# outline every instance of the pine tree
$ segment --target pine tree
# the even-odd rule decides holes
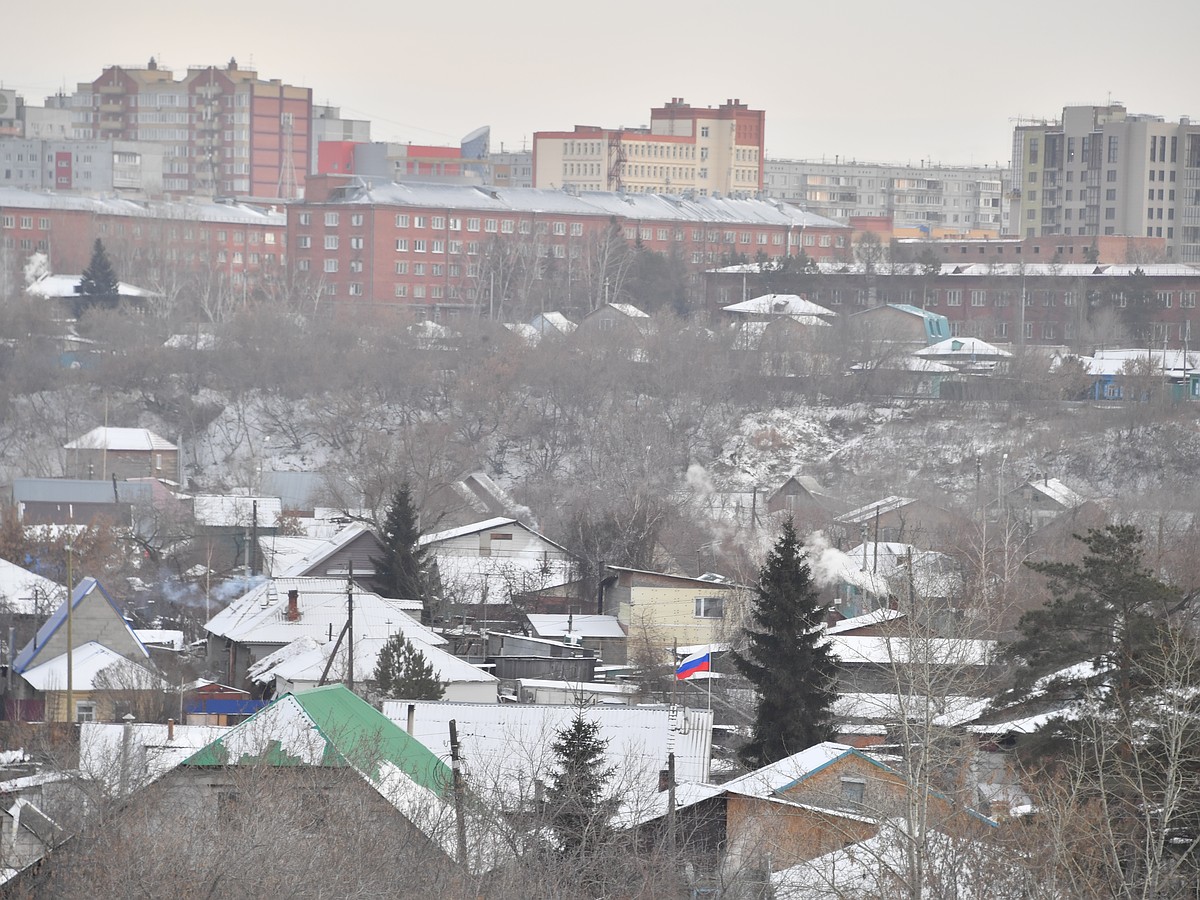
[[[421,651],[414,646],[403,634],[392,635],[380,651],[373,679],[384,697],[399,699],[438,700],[444,695],[445,685],[438,680],[432,665]]]
[[[420,534],[416,512],[413,505],[409,486],[406,482],[397,490],[389,507],[381,537],[384,549],[382,557],[372,559],[375,569],[374,581],[382,594],[392,598],[425,601],[425,550],[419,545]],[[429,617],[427,608],[422,617],[428,621]]]
[[[825,609],[818,600],[806,558],[798,543],[792,520],[788,520],[761,570],[752,615],[753,627],[746,629],[747,647],[733,656],[736,667],[758,690],[758,702],[751,740],[739,751],[744,763],[756,767],[765,765],[828,739],[833,735],[831,708],[835,698],[834,664],[821,630]]]
[[[1026,612],[1017,624],[1021,637],[1009,647],[1009,654],[1021,664],[1021,687],[1027,687],[1032,680],[1088,661],[1093,664],[1090,670],[1076,668],[1041,685],[1043,695],[1071,698],[1102,681],[1112,685],[1107,695],[1116,706],[1125,707],[1147,681],[1146,662],[1155,658],[1169,613],[1191,600],[1158,579],[1142,560],[1143,532],[1131,525],[1109,526],[1074,536],[1088,547],[1081,564],[1053,562],[1028,563],[1029,568],[1048,577],[1053,599],[1042,608]]]
[[[615,773],[615,769],[604,765],[604,753],[609,742],[599,737],[599,723],[585,718],[582,709],[578,709],[571,722],[557,733],[552,749],[555,762],[554,783],[546,792],[546,806],[550,825],[564,853],[579,856],[598,846],[607,834],[609,813],[605,796],[607,784]]]
[[[83,271],[80,283],[80,293],[88,298],[94,298],[94,301],[106,300],[111,301],[119,296],[119,282],[103,244],[101,240],[97,238],[94,243],[92,255],[89,264]]]

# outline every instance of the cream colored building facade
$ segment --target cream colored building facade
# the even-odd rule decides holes
[[[659,647],[681,647],[724,642],[740,627],[744,587],[724,580],[710,580],[711,576],[695,578],[608,565],[607,570],[617,576],[616,584],[605,594],[605,613],[616,615],[632,643],[647,641]]]
[[[691,192],[698,196],[754,194],[762,190],[765,113],[732,99],[718,107],[693,108],[679,97],[652,111],[649,127],[608,129],[581,125],[569,132],[538,132],[534,134],[533,187],[579,191],[615,191],[676,194]]]
[[[1119,235],[1164,238],[1169,258],[1182,262],[1200,262],[1200,125],[1184,117],[1175,123],[1155,115],[1129,114],[1123,105],[1065,107],[1060,120],[1018,124],[1013,133],[1013,232],[1025,238],[1052,235]]]

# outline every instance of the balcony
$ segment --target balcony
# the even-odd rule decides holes
[[[98,92],[103,95],[122,95],[126,93],[126,89],[124,85],[120,84],[105,84],[98,87]]]
[[[99,123],[99,128],[103,131],[120,131],[124,129],[124,123],[122,119],[118,119],[104,118]]]
[[[125,108],[123,102],[109,102],[102,102],[99,107],[99,110],[102,114],[107,113],[111,114],[114,113],[118,114],[123,113]]]

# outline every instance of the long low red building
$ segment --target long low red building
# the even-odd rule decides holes
[[[321,291],[328,299],[408,306],[437,318],[524,300],[540,288],[554,293],[555,308],[587,311],[603,302],[616,277],[613,247],[615,241],[669,255],[698,276],[702,269],[733,257],[776,259],[805,250],[811,258],[830,262],[851,258],[851,229],[790,205],[757,199],[587,192],[398,182],[310,177],[305,200],[288,205],[288,243],[296,276],[319,279]]]

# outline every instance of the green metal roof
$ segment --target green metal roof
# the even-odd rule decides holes
[[[286,694],[188,758],[182,765],[200,767],[248,765],[353,767],[378,785],[384,777],[383,769],[399,770],[414,782],[441,797],[449,791],[452,771],[431,751],[351,691],[339,684]]]

